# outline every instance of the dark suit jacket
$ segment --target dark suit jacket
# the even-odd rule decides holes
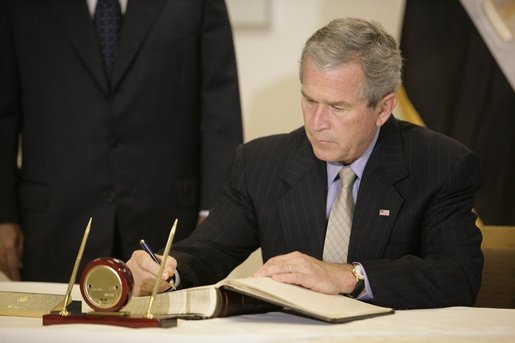
[[[471,211],[474,195],[481,183],[478,157],[456,141],[426,129],[392,118],[382,127],[377,143],[365,168],[356,202],[349,248],[349,261],[361,262],[366,270],[376,304],[398,308],[417,308],[473,304],[480,284],[483,257],[480,249],[481,235],[475,224],[476,217]],[[325,216],[327,183],[325,163],[316,158],[302,128],[289,134],[273,136],[256,140],[242,146],[238,150],[232,173],[222,198],[214,207],[205,223],[201,224],[189,239],[175,245],[173,254],[178,260],[178,269],[184,286],[213,282],[223,277],[255,249],[261,246],[264,259],[298,250],[321,260],[327,222]],[[389,210],[389,216],[380,216],[380,209]]]
[[[231,30],[224,2],[220,0],[130,0],[123,21],[115,66],[110,80],[105,76],[93,23],[84,0],[1,0],[0,5],[0,161],[0,222],[20,222],[26,238],[23,275],[24,279],[67,281],[88,219],[93,216],[93,225],[83,260],[113,254],[112,245],[120,244],[118,258],[127,259],[143,237],[153,246],[167,238],[173,219],[180,218],[176,239],[187,236],[195,226],[200,209],[208,209],[221,192],[223,182],[229,173],[236,146],[243,141],[236,67]],[[19,131],[23,142],[23,165],[18,178],[15,162]]]

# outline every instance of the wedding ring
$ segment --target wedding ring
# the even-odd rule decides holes
[[[292,267],[292,265],[288,264],[287,265],[288,273],[292,273],[293,272]]]

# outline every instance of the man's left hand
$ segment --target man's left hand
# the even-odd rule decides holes
[[[352,292],[356,285],[356,280],[352,272],[353,265],[349,264],[341,264],[324,262],[302,253],[298,252],[293,252],[287,254],[274,257],[270,259],[257,271],[252,275],[255,277],[270,277],[275,280],[285,283],[299,285],[317,292],[328,294],[348,294]]]

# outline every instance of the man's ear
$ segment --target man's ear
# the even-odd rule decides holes
[[[389,93],[382,98],[379,102],[376,108],[377,114],[376,126],[379,127],[383,125],[389,118],[392,114],[397,102],[396,95],[393,93]]]

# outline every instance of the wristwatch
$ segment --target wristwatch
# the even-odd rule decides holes
[[[363,271],[363,268],[357,263],[352,263],[353,265],[352,273],[354,276],[356,280],[356,285],[354,289],[351,293],[347,295],[352,298],[357,298],[362,292],[365,286],[365,279]]]

